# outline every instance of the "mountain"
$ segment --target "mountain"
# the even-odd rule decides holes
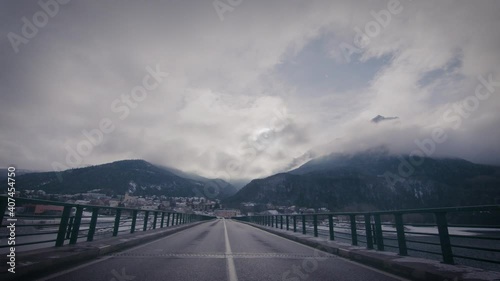
[[[313,208],[325,207],[332,210],[395,209],[493,204],[500,202],[500,167],[476,164],[460,159],[411,158],[407,156],[395,156],[379,149],[351,155],[345,154],[332,154],[311,160],[298,168],[289,172],[277,174],[266,178],[253,180],[236,194],[224,201],[228,204],[236,205],[242,202],[271,203],[275,205],[292,205]]]
[[[39,171],[24,169],[16,169],[15,171],[15,175],[17,176],[30,173],[41,172]],[[0,179],[5,178],[7,177],[8,171],[8,167],[3,167],[5,168],[0,168]]]
[[[161,166],[157,166],[168,171],[178,176],[198,182],[203,183],[204,192],[208,187],[209,189],[207,193],[213,194],[216,193],[220,193],[218,197],[223,198],[228,197],[234,195],[238,189],[233,185],[221,179],[209,179],[193,173],[188,173],[171,167]]]
[[[219,179],[212,180],[208,179],[198,180],[180,176],[164,168],[156,166],[143,160],[124,160],[111,163],[100,165],[63,171],[59,175],[54,172],[32,173],[21,175],[16,178],[16,186],[18,190],[28,189],[43,190],[48,193],[64,193],[69,194],[80,193],[92,190],[99,189],[103,192],[114,194],[124,194],[127,192],[134,195],[159,195],[185,197],[196,196],[200,197],[203,196],[211,199],[227,197],[236,193],[236,189],[229,184]]]

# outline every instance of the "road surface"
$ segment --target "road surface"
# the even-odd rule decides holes
[[[297,243],[242,223],[230,220],[218,219],[219,220],[201,224],[158,240],[130,249],[103,257],[87,263],[46,277],[38,280],[65,281],[86,281],[90,280],[103,281],[163,281],[167,280],[226,281],[272,281],[281,280],[285,281],[358,280],[405,280],[400,278]]]

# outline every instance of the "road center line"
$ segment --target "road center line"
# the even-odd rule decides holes
[[[223,220],[224,226],[225,242],[226,252],[226,256],[228,272],[228,277],[229,281],[238,281],[238,280],[235,267],[234,262],[232,255],[232,252],[228,236],[226,224],[226,220],[225,219]]]

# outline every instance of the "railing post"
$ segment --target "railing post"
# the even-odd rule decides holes
[[[81,222],[81,218],[83,213],[83,207],[78,206],[75,214],[71,236],[69,244],[76,244],[78,238],[79,230]]]
[[[348,216],[350,217],[351,230],[351,235],[352,245],[358,246],[357,239],[356,221],[356,216],[352,214]]]
[[[373,241],[371,229],[371,218],[370,214],[366,214],[364,215],[365,223],[365,229],[366,235],[367,249],[373,249]]]
[[[396,213],[394,214],[395,218],[395,221],[398,241],[399,255],[403,256],[407,256],[407,248],[404,230],[403,218],[401,213]]]
[[[69,239],[70,237],[70,233],[71,235],[73,225],[74,217],[75,216],[70,216],[68,224],[68,229],[67,227],[66,235],[65,239]]]
[[[163,228],[164,226],[164,222],[165,214],[162,210],[161,222],[160,223],[160,228]]]
[[[154,213],[153,225],[153,229],[156,229],[157,219],[158,213],[156,210]]]
[[[283,229],[283,217],[284,216],[280,215],[280,229]]]
[[[446,216],[446,212],[437,212],[439,213],[435,213],[436,221],[438,229],[443,259],[443,263],[448,264],[454,264],[454,260],[452,250],[450,239],[448,231],[448,228]]]
[[[93,239],[95,232],[98,216],[98,214],[99,208],[92,208],[92,215],[91,219],[87,236],[87,240],[88,242],[93,241]]]
[[[384,251],[384,245],[382,229],[381,224],[381,219],[379,214],[374,214],[375,230],[376,239],[377,243],[377,250],[382,251]]]
[[[271,216],[270,218],[271,222],[270,226],[273,227],[274,227],[274,216]]]
[[[180,217],[181,214],[180,213],[176,213],[176,225],[179,225]]]
[[[149,216],[149,211],[146,211],[144,217],[143,227],[143,231],[147,231],[148,222]]]
[[[296,232],[297,232],[297,215],[294,215],[293,218],[293,231]]]
[[[62,246],[64,243],[66,231],[68,225],[69,215],[70,217],[72,207],[70,206],[65,206],[63,210],[63,211],[60,223],[57,237],[55,246],[58,247]]]
[[[290,216],[286,215],[286,229],[288,232],[289,228],[289,217]]]
[[[169,227],[170,220],[171,214],[172,213],[167,213],[167,219],[166,226]]]
[[[114,225],[113,232],[113,236],[117,236],[118,234],[119,227],[121,215],[121,209],[116,209],[116,213]]]
[[[302,233],[305,234],[306,234],[306,219],[305,215],[302,215]]]
[[[314,237],[318,237],[318,215],[316,214],[314,214],[313,217],[314,234]]]
[[[133,210],[132,215],[132,221],[131,226],[130,233],[134,233],[136,228],[136,224],[137,216],[138,211],[137,210]]]
[[[333,219],[333,215],[328,215],[329,227],[330,240],[334,240],[334,230]]]

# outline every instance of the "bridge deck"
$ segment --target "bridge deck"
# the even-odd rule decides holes
[[[211,280],[215,281],[226,280],[295,280],[405,280],[393,275],[332,255],[328,254],[269,233],[245,224],[229,220],[217,220],[212,222],[204,223],[155,241],[127,250],[111,254],[85,264],[46,277],[39,280],[65,281],[70,280],[81,281],[94,280],[112,281],[151,280]]]

